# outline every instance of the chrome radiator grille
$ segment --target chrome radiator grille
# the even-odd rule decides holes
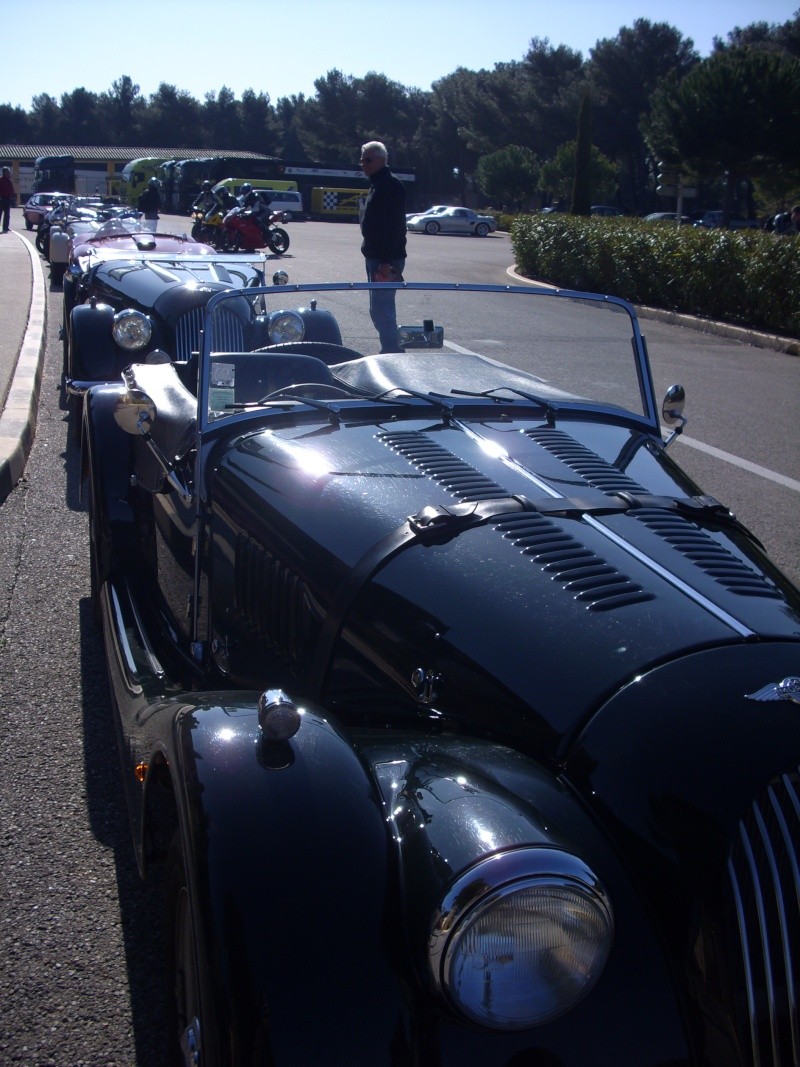
[[[181,361],[188,361],[193,353],[200,350],[205,311],[204,306],[192,309],[181,316],[176,325],[174,359]],[[245,351],[243,323],[233,315],[223,310],[216,313],[214,318],[215,340],[215,348],[226,351]]]
[[[800,768],[775,780],[740,822],[728,865],[729,882],[738,929],[741,972],[737,980],[747,1032],[742,1034],[742,1041],[750,1047],[753,1067],[789,1067],[800,1063],[800,1026],[797,997],[800,979]]]

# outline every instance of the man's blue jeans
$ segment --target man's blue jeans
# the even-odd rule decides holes
[[[386,290],[371,290],[370,295],[370,315],[379,336],[381,353],[398,351],[396,309],[395,304],[396,290],[387,288]],[[379,267],[380,260],[365,257],[367,279],[371,282],[374,272]],[[405,258],[388,261],[395,272],[401,275],[405,266]]]

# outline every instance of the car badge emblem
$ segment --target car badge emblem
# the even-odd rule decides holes
[[[746,699],[750,699],[763,702],[790,701],[800,704],[800,677],[790,676],[777,683],[770,683],[754,693],[745,695]]]

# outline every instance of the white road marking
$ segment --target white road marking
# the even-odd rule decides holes
[[[800,481],[781,474],[705,443],[691,438],[681,434],[677,440],[689,446],[707,454],[783,486],[796,492],[800,492]]]
[[[800,492],[800,481],[781,474],[705,443],[681,434],[677,440],[695,449],[761,477],[774,482],[796,492]],[[460,354],[479,355],[450,341],[444,341],[444,346]],[[666,436],[672,431],[662,427],[662,436]]]

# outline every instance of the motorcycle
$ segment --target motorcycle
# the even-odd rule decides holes
[[[270,214],[267,220],[254,211],[237,206],[228,211],[222,219],[222,237],[224,250],[233,252],[244,251],[252,251],[267,246],[274,254],[281,255],[288,250],[290,242],[288,233],[276,224],[284,219],[280,212]]]
[[[223,212],[218,208],[212,211],[207,211],[202,208],[194,208],[191,213],[192,224],[191,231],[191,237],[199,242],[212,245],[214,247],[219,247],[219,240],[223,216]]]

